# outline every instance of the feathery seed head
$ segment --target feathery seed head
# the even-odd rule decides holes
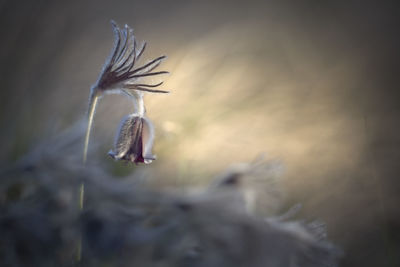
[[[102,71],[97,81],[93,87],[95,91],[100,91],[102,95],[106,91],[114,91],[119,92],[124,91],[129,94],[129,90],[134,90],[158,93],[168,93],[168,91],[152,89],[159,86],[163,83],[162,82],[155,84],[140,83],[141,78],[166,74],[169,72],[165,71],[154,71],[167,56],[160,56],[139,67],[135,66],[145,51],[146,45],[145,41],[141,46],[138,45],[132,29],[127,24],[121,30],[118,25],[112,20],[112,24],[115,36],[115,43],[110,55],[106,61]]]

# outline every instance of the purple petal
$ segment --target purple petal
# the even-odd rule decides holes
[[[132,114],[127,116],[122,120],[118,131],[116,136],[115,143],[115,149],[113,153],[113,158],[118,160],[124,158],[130,151],[135,144],[135,141],[137,138],[138,131],[140,127],[141,122],[136,114]]]

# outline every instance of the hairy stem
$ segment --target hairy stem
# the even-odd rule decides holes
[[[137,102],[138,106],[137,107],[137,111],[140,117],[144,116],[145,112],[145,109],[143,97],[143,93],[139,92],[137,94]]]

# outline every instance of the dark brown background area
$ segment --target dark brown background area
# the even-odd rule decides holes
[[[302,215],[307,218],[320,218],[328,223],[329,237],[347,253],[341,266],[400,266],[399,164],[400,160],[399,101],[399,10],[394,1],[130,1],[22,1],[0,0],[0,113],[2,160],[5,164],[17,159],[51,127],[65,127],[85,114],[89,90],[112,46],[110,19],[132,26],[139,40],[148,40],[147,59],[166,53],[169,57],[162,67],[172,72],[166,79],[165,87],[173,92],[167,96],[150,96],[146,98],[148,113],[156,125],[157,135],[155,150],[159,160],[150,167],[154,174],[175,184],[197,184],[234,162],[253,160],[259,153],[266,152],[269,158],[281,160],[285,167],[284,179],[289,201],[304,203]],[[103,98],[96,118],[94,140],[97,132],[105,132],[108,148],[118,121],[129,109],[127,101],[118,96]]]

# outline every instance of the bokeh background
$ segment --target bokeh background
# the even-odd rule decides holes
[[[400,12],[394,1],[193,1],[103,1],[21,1],[1,0],[0,5],[0,112],[2,164],[8,164],[18,159],[37,142],[58,129],[65,128],[84,117],[89,91],[113,45],[113,36],[109,22],[112,18],[121,25],[126,23],[134,28],[137,39],[149,42],[144,59],[151,59],[162,54],[169,55],[161,68],[170,71],[163,88],[171,90],[170,95],[147,95],[145,100],[148,114],[155,124],[157,133],[154,152],[159,158],[149,166],[131,167],[112,162],[106,154],[113,144],[113,136],[121,118],[131,110],[131,102],[119,95],[107,96],[101,100],[95,121],[95,127],[91,142],[97,149],[91,156],[103,159],[105,166],[121,178],[146,168],[147,175],[155,184],[172,186],[201,185],[232,163],[252,161],[262,153],[268,159],[280,161],[284,165],[283,180],[287,204],[303,203],[302,218],[319,218],[328,223],[329,238],[346,252],[341,266],[400,266],[399,153],[400,142],[399,39]]]

